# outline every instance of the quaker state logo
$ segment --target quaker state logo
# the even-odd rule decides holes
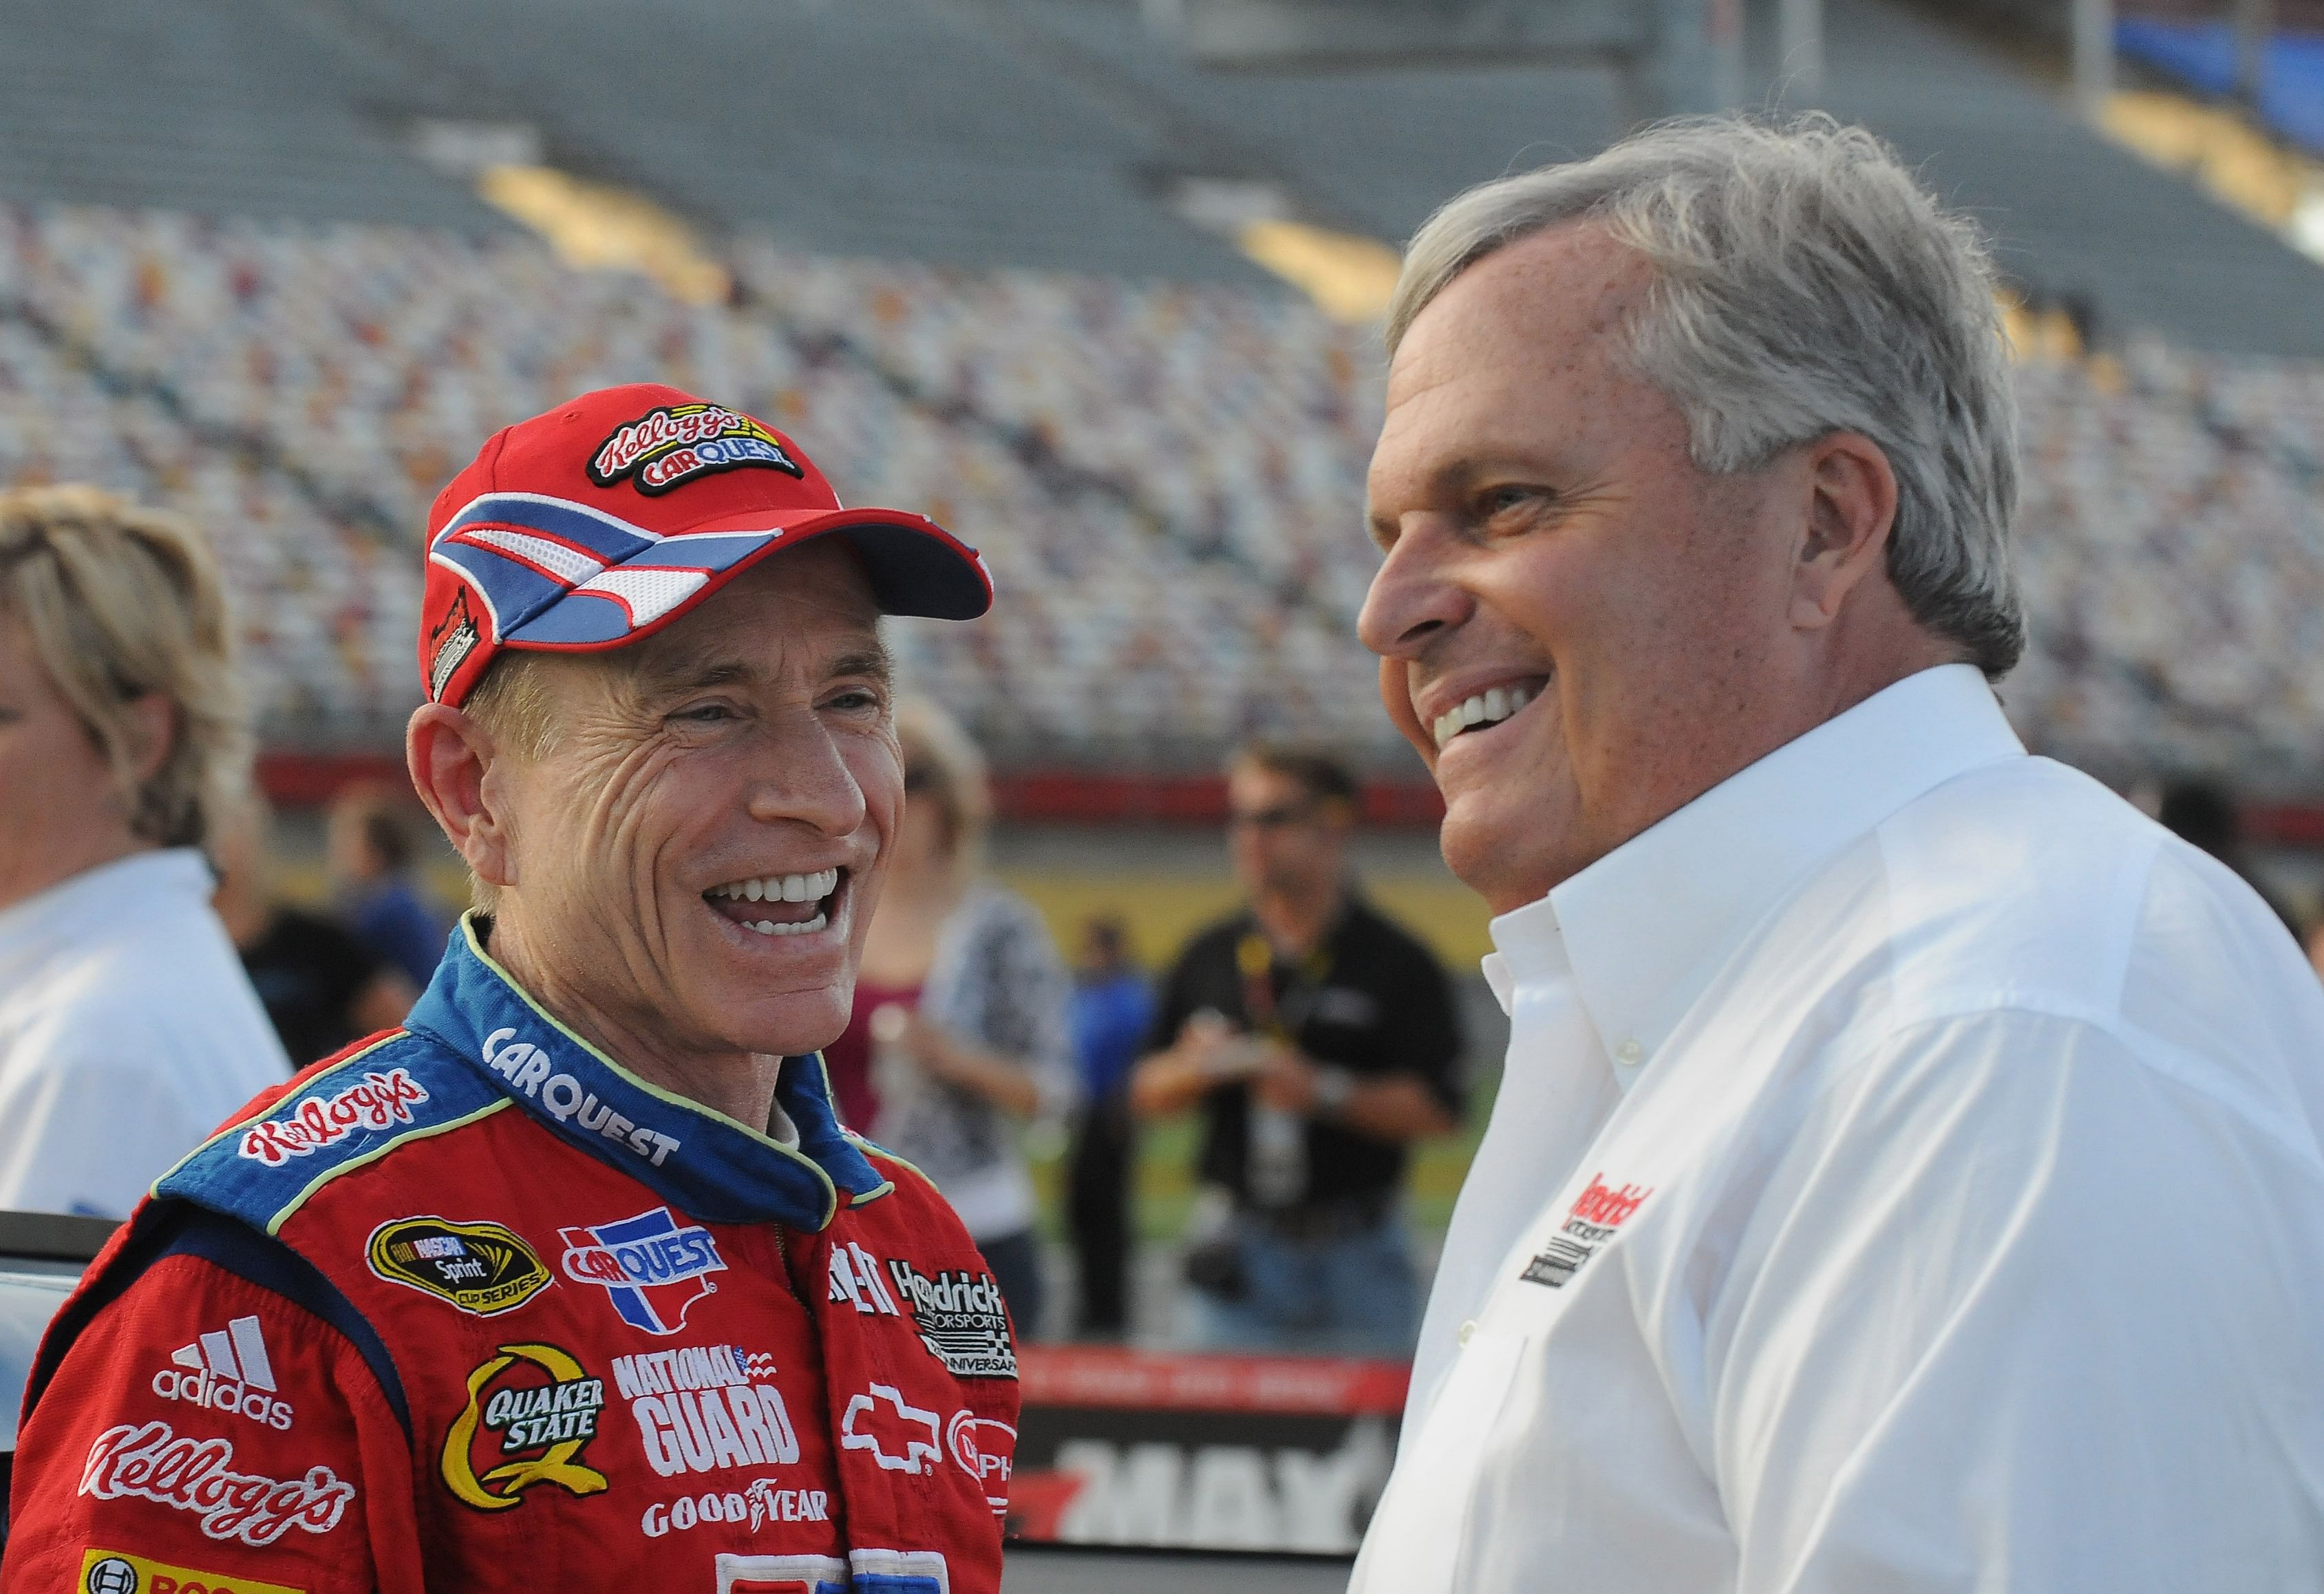
[[[603,1379],[592,1377],[568,1351],[542,1342],[502,1345],[498,1354],[475,1368],[467,1377],[468,1403],[448,1431],[442,1451],[441,1472],[447,1486],[462,1503],[484,1511],[500,1511],[520,1506],[524,1490],[548,1483],[584,1497],[606,1490],[609,1479],[580,1460],[597,1433],[597,1419],[605,1404]]]
[[[526,1241],[507,1227],[490,1221],[460,1222],[432,1216],[418,1216],[392,1221],[374,1231],[367,1245],[367,1264],[376,1276],[445,1300],[465,1313],[490,1317],[515,1309],[553,1281],[548,1268]]]

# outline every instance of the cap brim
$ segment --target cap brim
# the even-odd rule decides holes
[[[974,619],[989,612],[993,594],[990,575],[976,551],[927,518],[906,511],[877,508],[830,510],[781,523],[782,536],[770,546],[768,553],[833,533],[844,536],[864,562],[876,600],[883,613],[953,620]],[[690,529],[687,535],[769,530],[769,517],[762,515],[713,521]],[[768,557],[760,553],[745,563]]]
[[[765,511],[704,522],[638,550],[540,607],[501,636],[499,646],[534,650],[594,650],[627,646],[672,624],[759,562],[825,536],[844,536],[860,556],[882,613],[956,620],[973,619],[988,612],[993,595],[990,576],[976,551],[924,517],[892,510],[868,508],[816,511],[784,519]]]

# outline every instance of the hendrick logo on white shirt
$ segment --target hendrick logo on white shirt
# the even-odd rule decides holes
[[[295,1413],[288,1403],[272,1397],[278,1389],[258,1317],[253,1314],[232,1319],[224,1331],[207,1331],[172,1354],[172,1366],[158,1371],[151,1381],[153,1392],[162,1397],[239,1415],[281,1432],[291,1428]]]
[[[1526,1265],[1520,1276],[1526,1281],[1558,1289],[1567,1283],[1600,1247],[1613,1239],[1619,1228],[1654,1191],[1627,1184],[1610,1189],[1599,1173],[1574,1203],[1559,1230]]]

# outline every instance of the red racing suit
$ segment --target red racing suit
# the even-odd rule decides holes
[[[1018,1401],[1013,1335],[994,1281],[952,1212],[923,1177],[837,1125],[819,1057],[786,1059],[777,1097],[799,1135],[792,1147],[632,1076],[537,1009],[466,930],[402,1029],[366,1043],[269,1092],[157,1184],[51,1325],[26,1390],[1,1590],[46,1594],[357,1594],[375,1590],[694,1590],[708,1594],[995,1594]]]

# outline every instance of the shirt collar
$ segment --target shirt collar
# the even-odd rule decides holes
[[[634,1075],[592,1046],[539,1006],[484,950],[472,914],[463,923],[405,1027],[438,1041],[549,1131],[641,1183],[692,1217],[711,1221],[779,1221],[796,1228],[818,1231],[831,1221],[843,1193],[854,1204],[892,1188],[837,1121],[820,1054],[784,1058],[779,1073],[776,1101],[799,1134],[796,1147]]]
[[[1503,926],[1539,945],[1538,920],[1546,919],[1561,942],[1586,1012],[1617,1061],[1632,1065],[1651,1058],[1751,928],[1794,884],[1912,801],[1969,769],[2025,753],[1980,671],[1966,664],[1927,669],[1899,681],[1750,765],[1554,889],[1545,899],[1493,921],[1496,944],[1516,964]]]
[[[1487,928],[1497,950],[1482,958],[1483,974],[1504,1014],[1513,1016],[1517,990],[1570,976],[1572,972],[1552,900],[1545,898],[1490,919]]]

